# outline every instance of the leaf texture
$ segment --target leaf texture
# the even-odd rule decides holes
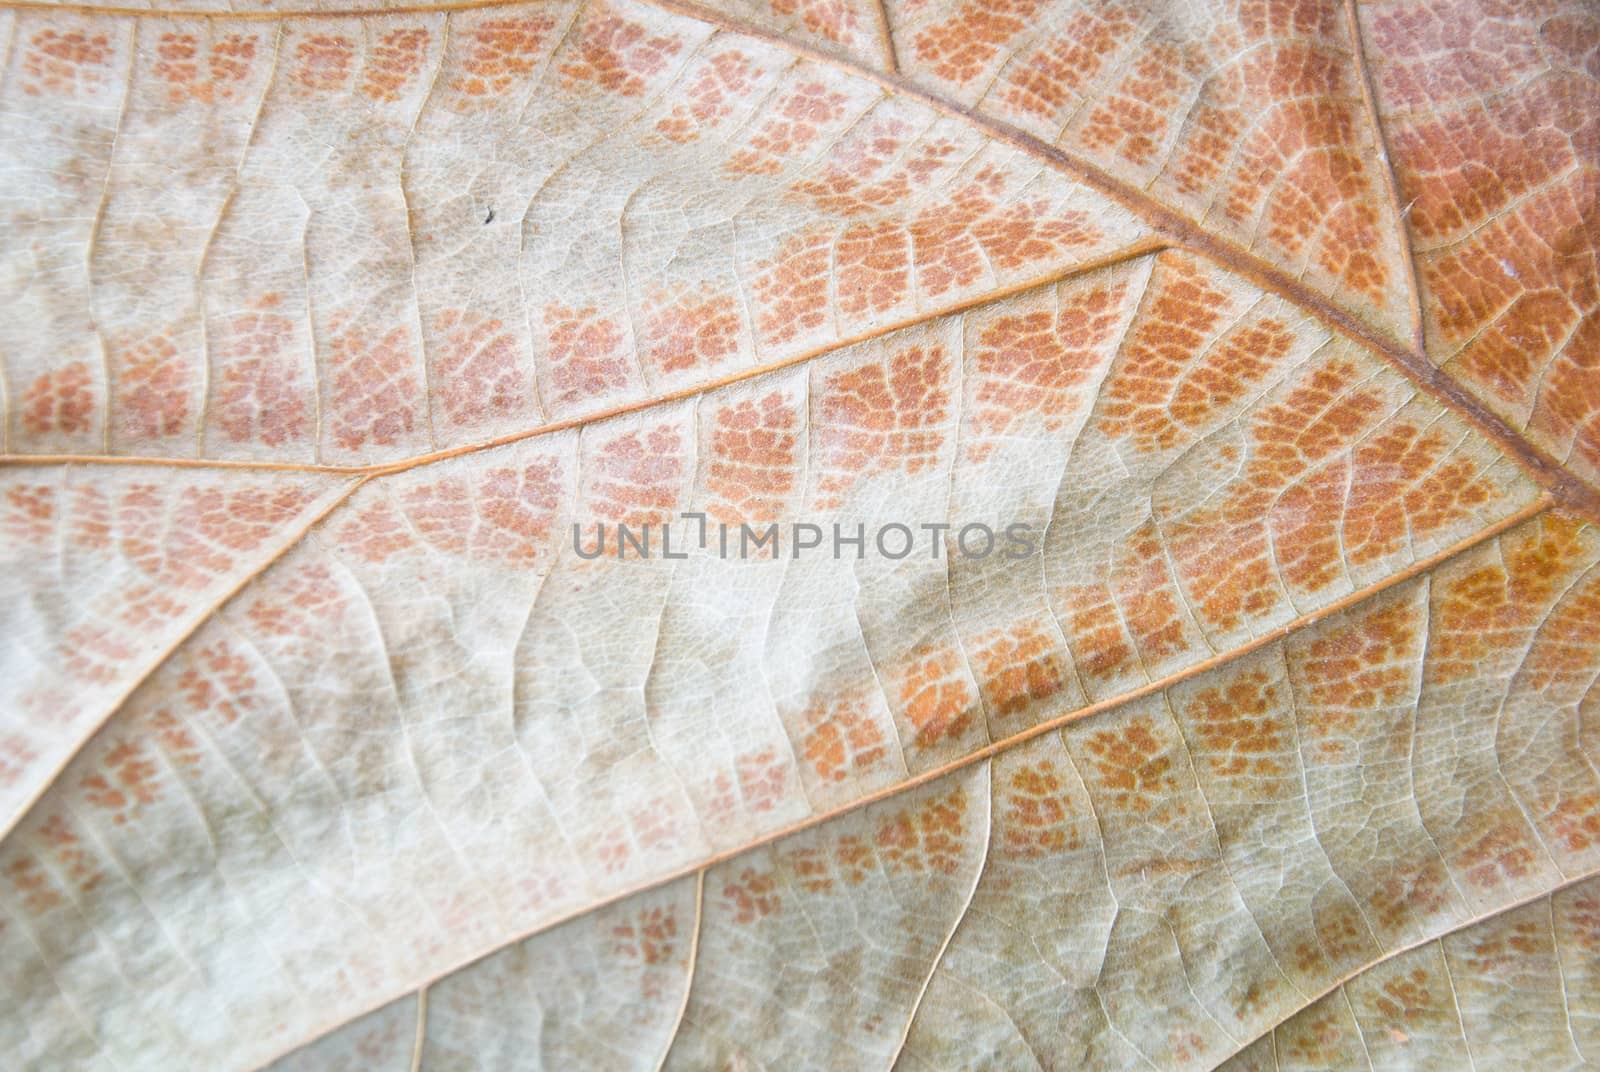
[[[958,2],[540,0],[456,9],[129,11],[31,3],[5,9],[3,271],[5,705],[0,710],[0,1044],[25,1068],[1184,1068],[1574,1066],[1600,1059],[1600,722],[1600,437],[1596,321],[1600,21],[1591,10],[1458,4]],[[799,522],[868,535],[862,554],[723,553],[715,533]],[[685,521],[711,526],[681,557],[584,556],[573,531]],[[946,553],[884,554],[869,534],[886,522],[939,527]],[[1023,555],[958,555],[971,525],[1033,534]]]

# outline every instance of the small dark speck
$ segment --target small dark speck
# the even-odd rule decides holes
[[[484,220],[483,221],[484,225],[491,223],[495,217],[494,209],[490,207]]]

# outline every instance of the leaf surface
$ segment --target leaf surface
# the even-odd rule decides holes
[[[1566,1068],[1600,1053],[1594,876],[1600,861],[1595,682],[1600,675],[1595,317],[1600,23],[1585,9],[1493,13],[1419,6],[831,3],[646,4],[617,0],[428,10],[118,11],[29,4],[6,9],[4,339],[6,695],[0,738],[0,946],[8,971],[0,1038],[23,1067],[968,1068],[1403,1066],[1528,1058]],[[684,557],[585,556],[573,529],[671,523]],[[723,551],[718,539],[801,522],[866,538],[811,554]],[[1018,554],[960,554],[979,526],[1031,536]],[[891,521],[908,527],[916,552],[892,555],[871,535]]]

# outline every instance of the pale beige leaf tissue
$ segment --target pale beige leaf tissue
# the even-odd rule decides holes
[[[1600,9],[1536,0],[537,0],[343,7],[346,0],[174,0],[160,8],[0,2],[0,1067],[22,1069],[614,1070],[1572,1068],[1600,1062]],[[657,535],[651,554],[590,549],[620,526]],[[716,535],[771,532],[779,543],[729,552]],[[1021,536],[982,556],[963,543],[983,531]],[[915,550],[885,551],[884,526],[905,526]]]

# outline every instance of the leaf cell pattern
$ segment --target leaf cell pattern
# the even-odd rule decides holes
[[[0,601],[8,627],[0,724],[0,1045],[19,1068],[910,1069],[1576,1067],[1600,1059],[1600,374],[1595,373],[1600,21],[1583,5],[1311,1],[1132,5],[1109,0],[535,0],[476,7],[199,2],[160,11],[14,3],[3,22],[0,367]],[[946,554],[724,552],[718,538],[800,523],[866,534],[893,520],[935,532]],[[583,555],[573,533],[671,523],[682,556]],[[1020,555],[955,554],[977,525],[1031,534]]]

